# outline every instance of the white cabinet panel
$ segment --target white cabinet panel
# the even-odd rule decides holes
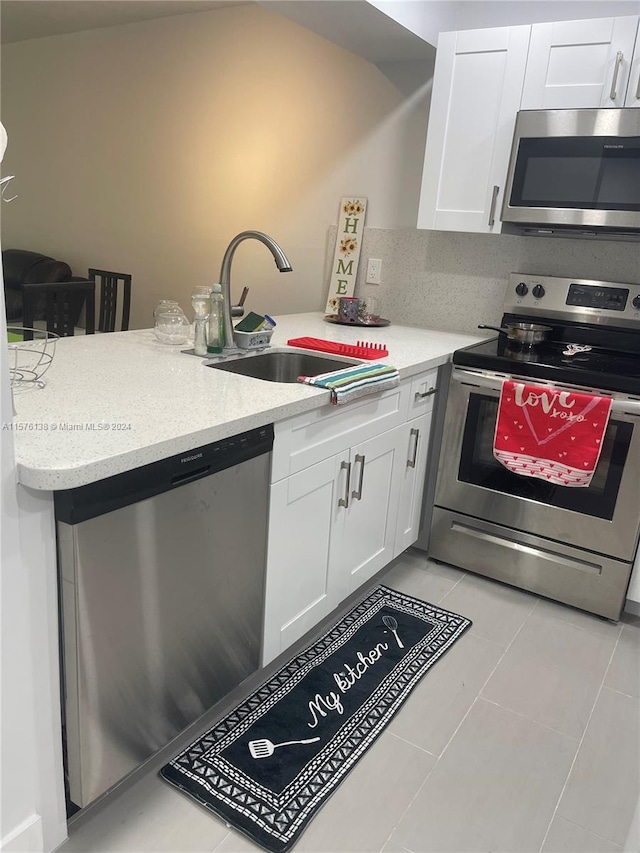
[[[624,106],[638,23],[638,16],[536,24],[531,27],[531,38],[521,108],[526,110],[543,109],[574,109]]]
[[[374,436],[401,424],[406,421],[409,402],[409,388],[407,382],[379,394],[356,400],[343,407],[327,406],[309,413],[298,415],[275,424],[275,440],[272,458],[272,483],[300,471],[330,455],[345,451],[355,443]]]
[[[637,553],[628,588],[626,598],[635,604],[640,604],[640,548]]]
[[[331,585],[329,557],[333,536],[339,537],[341,519],[336,510],[340,483],[335,474],[336,460],[331,458],[270,486],[269,535],[263,657],[264,662],[271,660],[320,621],[335,605],[331,597]]]
[[[401,438],[405,431],[404,426],[383,434],[352,449],[352,469],[350,503],[346,516],[345,529],[346,533],[342,558],[344,562],[344,573],[349,579],[349,592],[353,591],[389,563],[393,556],[400,481],[395,475],[401,451]]]
[[[409,422],[403,430],[398,472],[399,488],[399,498],[394,550],[394,558],[411,545],[418,539],[422,510],[422,502],[427,465],[432,413],[431,412]]]
[[[630,108],[640,108],[640,23],[636,40],[634,54],[632,58],[626,97],[625,100],[625,107]]]
[[[520,106],[530,26],[442,33],[439,39],[428,130],[418,222],[418,227],[443,230],[489,232],[500,230],[496,212],[500,209],[516,113]]]

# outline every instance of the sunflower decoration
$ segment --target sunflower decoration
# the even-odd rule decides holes
[[[353,237],[349,236],[342,239],[340,242],[339,250],[341,254],[347,256],[353,252],[357,249],[358,244],[357,240]]]
[[[362,203],[356,200],[347,200],[343,206],[343,212],[349,215],[355,215],[362,214],[364,210],[364,207]]]
[[[337,314],[339,306],[339,297],[334,297],[329,300],[328,305],[332,313]]]

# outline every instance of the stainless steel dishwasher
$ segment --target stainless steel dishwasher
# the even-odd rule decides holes
[[[63,716],[68,800],[78,808],[89,804],[162,747],[260,666],[266,558],[268,491],[273,431],[271,424],[89,485],[55,493],[62,636]]]

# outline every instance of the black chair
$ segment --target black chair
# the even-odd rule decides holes
[[[7,321],[16,325],[22,323],[23,300],[23,284],[30,283],[66,282],[72,279],[72,270],[66,262],[57,260],[37,252],[19,249],[4,249],[2,253],[2,262],[4,277],[5,307]],[[35,311],[35,319],[44,319],[44,298],[40,302]]]
[[[86,334],[95,334],[95,281],[74,277],[71,281],[50,283],[26,283],[22,285],[23,297],[23,323],[25,327],[24,340],[32,340],[37,307],[43,296],[45,301],[46,330],[61,336],[73,336],[83,308],[85,306]]]
[[[103,270],[90,268],[87,277],[100,285],[99,314],[97,328],[98,332],[115,332],[117,323],[118,291],[119,282],[122,282],[123,293],[120,325],[118,330],[127,331],[129,326],[132,275]]]

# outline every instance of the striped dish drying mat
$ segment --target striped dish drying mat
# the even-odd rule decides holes
[[[331,391],[331,404],[336,405],[342,405],[367,394],[378,392],[399,385],[399,375],[397,369],[388,365],[377,363],[373,364],[362,364],[312,377],[299,376],[298,381]]]

